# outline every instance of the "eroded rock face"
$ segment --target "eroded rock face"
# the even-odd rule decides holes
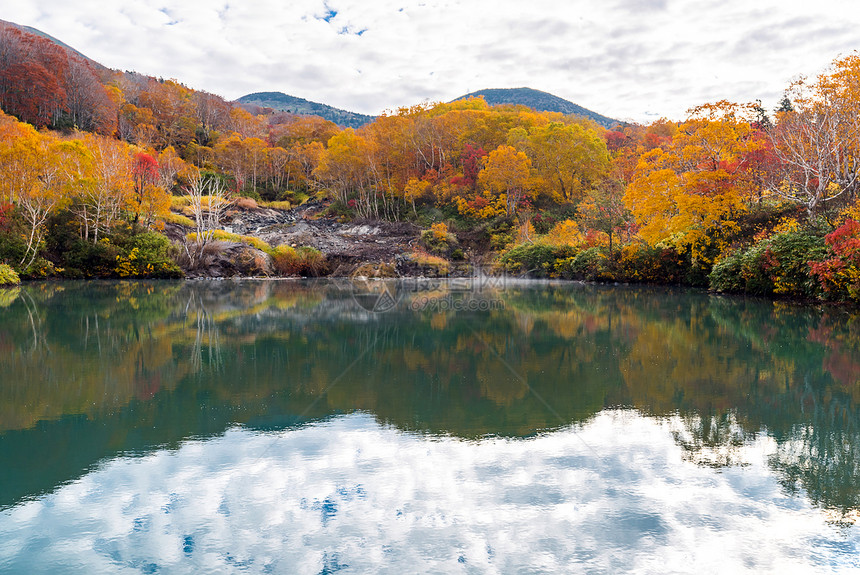
[[[273,247],[284,245],[295,247],[308,246],[316,249],[326,255],[332,275],[343,276],[349,275],[364,263],[393,263],[398,255],[410,252],[418,241],[420,229],[409,223],[373,222],[343,223],[327,218],[294,217],[291,221],[270,225],[255,231],[254,236],[258,237]]]
[[[264,277],[273,275],[272,261],[270,256],[262,251],[241,243],[214,241],[205,246],[202,254],[195,258],[195,262],[189,264],[185,270],[187,277],[196,278]]]
[[[260,208],[253,210],[249,210],[232,212],[229,217],[225,219],[223,228],[227,231],[241,235],[257,236],[263,230],[268,227],[275,225],[289,224],[296,221],[298,217],[289,211]]]
[[[293,246],[309,246],[319,250],[329,256],[337,258],[376,261],[390,261],[399,253],[411,249],[418,237],[417,229],[410,225],[382,223],[374,225],[359,225],[343,224],[330,220],[302,220],[289,224],[273,226],[261,230],[259,237],[273,246],[285,244]]]
[[[316,217],[324,205],[312,204],[286,211],[262,208],[236,210],[229,213],[221,229],[232,233],[259,238],[274,248],[285,244],[294,247],[309,246],[325,254],[332,276],[347,276],[364,264],[390,264],[408,274],[414,272],[413,267],[404,263],[403,256],[413,251],[419,240],[420,228],[408,222],[386,222],[382,221],[342,223],[330,218]],[[195,265],[184,266],[189,277],[222,277],[275,275],[269,254],[245,245],[228,242],[213,242]],[[182,241],[187,230],[165,230],[175,241]]]

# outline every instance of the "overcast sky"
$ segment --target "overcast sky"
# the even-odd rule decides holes
[[[248,0],[229,2],[221,0],[7,0],[0,10],[0,18],[45,31],[109,67],[176,79],[189,86],[233,99],[254,91],[278,91],[362,113],[377,114],[386,109],[429,101],[446,101],[483,88],[529,87],[546,91],[613,118],[646,122],[661,117],[682,119],[690,107],[720,99],[747,101],[758,99],[771,109],[792,77],[821,73],[836,57],[860,48],[860,4],[853,0],[492,0]]]

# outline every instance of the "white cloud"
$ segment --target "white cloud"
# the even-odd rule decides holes
[[[289,431],[265,434],[236,429],[210,441],[190,440],[174,451],[158,451],[141,458],[117,458],[55,492],[0,513],[0,570],[84,572],[279,572],[318,573],[325,566],[349,565],[349,572],[469,572],[492,573],[532,572],[571,573],[765,572],[818,573],[859,566],[860,533],[828,525],[824,513],[810,507],[804,498],[785,495],[766,463],[776,444],[765,435],[740,449],[747,466],[715,470],[686,462],[670,431],[683,426],[677,418],[662,424],[631,411],[604,412],[585,425],[525,440],[489,439],[478,441],[422,437],[380,425],[368,415],[355,414]]]
[[[559,4],[548,0],[485,2],[446,0],[378,0],[317,0],[214,3],[201,0],[143,0],[134,3],[46,0],[19,0],[4,8],[0,17],[44,30],[109,66],[178,79],[191,86],[234,98],[253,91],[277,90],[364,113],[430,100],[447,100],[481,88],[526,86],[548,91],[609,116],[643,121],[652,113],[680,119],[688,107],[723,98],[746,101],[759,98],[772,107],[793,75],[818,73],[837,56],[857,48],[855,30],[860,21],[860,5],[840,0],[809,2],[770,0],[752,3],[739,0],[718,3],[699,0],[575,0]]]

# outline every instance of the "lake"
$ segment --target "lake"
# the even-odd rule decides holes
[[[839,573],[860,570],[860,316],[847,310],[724,297],[688,290],[480,279],[444,282],[252,281],[106,282],[37,283],[0,291],[0,573],[733,573],[738,572]]]

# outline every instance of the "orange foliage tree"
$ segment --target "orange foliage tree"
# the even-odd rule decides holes
[[[677,133],[665,150],[661,147],[655,147],[640,157],[636,173],[626,192],[625,202],[640,226],[640,235],[651,244],[668,243],[679,248],[691,247],[694,257],[702,257],[709,246],[722,247],[725,236],[737,229],[736,217],[745,210],[746,204],[755,190],[755,180],[747,157],[762,146],[761,139],[754,136],[754,130],[747,117],[748,107],[723,101],[695,108],[688,120],[679,126]]]

